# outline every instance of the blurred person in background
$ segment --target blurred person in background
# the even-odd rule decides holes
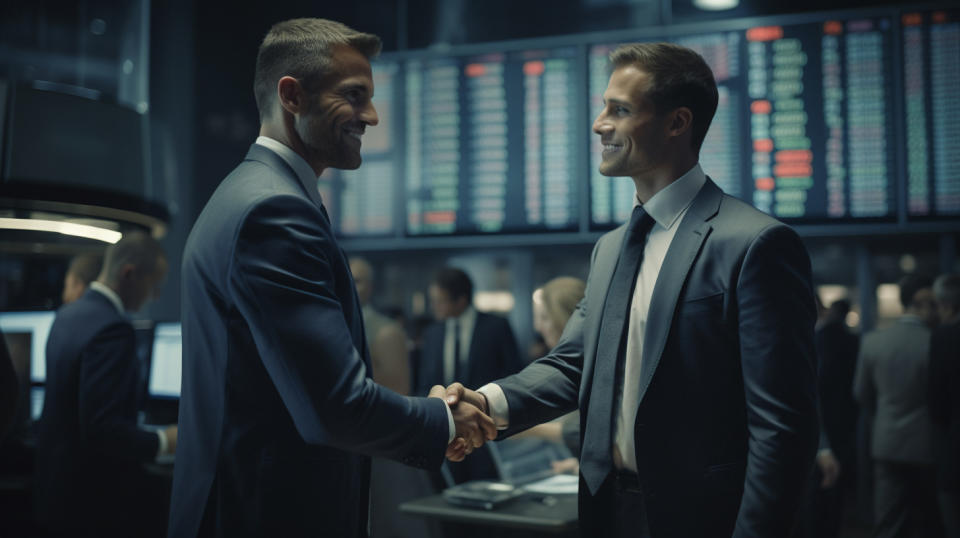
[[[366,338],[370,349],[373,371],[373,377],[376,382],[404,395],[408,395],[411,389],[409,357],[407,351],[407,337],[401,324],[378,311],[371,302],[375,291],[375,276],[374,269],[368,261],[362,258],[355,257],[348,260],[360,303]]]
[[[46,385],[42,415],[38,430],[35,492],[36,514],[42,526],[65,535],[118,536],[150,536],[162,534],[166,516],[166,493],[141,466],[176,452],[177,426],[150,432],[137,426],[137,406],[139,371],[134,328],[126,314],[139,311],[157,292],[167,273],[167,258],[158,242],[142,232],[127,233],[107,250],[102,272],[81,297],[59,309],[48,337],[46,352]]]
[[[939,506],[941,510],[947,538],[960,538],[960,274],[943,274],[934,281],[933,289],[941,323],[933,332],[930,345],[930,384],[928,393],[930,414],[934,424]]]
[[[867,334],[863,339],[859,354],[853,389],[862,411],[873,417],[871,447],[874,470],[874,537],[883,538],[906,536],[919,530],[924,537],[940,536],[940,513],[937,507],[932,425],[927,403],[931,330],[937,319],[931,279],[921,275],[909,275],[900,280],[900,300],[905,312],[893,325]]]
[[[62,304],[68,304],[78,299],[83,295],[90,283],[96,279],[100,272],[102,264],[102,256],[85,254],[76,256],[71,260],[64,278],[64,286],[62,294]]]

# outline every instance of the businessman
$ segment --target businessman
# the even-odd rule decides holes
[[[59,309],[50,331],[46,351],[47,378],[42,417],[38,428],[35,500],[38,519],[47,529],[72,534],[99,536],[154,536],[166,517],[166,495],[140,465],[175,451],[177,436],[176,426],[153,432],[137,427],[139,367],[135,347],[135,332],[125,312],[136,312],[153,297],[167,270],[166,258],[158,242],[144,233],[129,233],[108,248],[101,273],[81,297]]]
[[[180,443],[175,467],[169,537],[214,536],[366,536],[370,456],[388,457],[418,467],[437,468],[455,435],[475,447],[496,434],[491,420],[474,407],[458,405],[451,410],[441,398],[407,398],[373,383],[359,300],[344,255],[337,243],[317,188],[317,177],[327,168],[355,169],[361,164],[360,145],[366,127],[378,124],[369,58],[380,50],[380,39],[323,19],[295,19],[273,25],[258,50],[254,88],[261,121],[260,135],[241,164],[222,181],[199,216],[185,245],[182,274],[183,376],[180,409]],[[439,385],[431,394],[444,395]]]
[[[795,231],[723,192],[702,171],[697,157],[719,99],[711,71],[700,56],[685,47],[661,43],[623,45],[610,54],[613,70],[593,129],[604,145],[600,172],[608,176],[632,176],[637,191],[631,222],[603,236],[594,248],[585,296],[570,319],[557,346],[519,373],[472,392],[455,383],[447,392],[489,410],[504,437],[578,408],[581,412],[580,522],[584,536],[785,537],[791,525],[818,442],[813,335],[815,314],[809,257]]]

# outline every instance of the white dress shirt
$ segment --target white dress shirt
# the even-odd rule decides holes
[[[122,301],[118,294],[111,288],[97,281],[94,281],[89,284],[90,289],[95,291],[105,296],[113,305],[121,317],[126,317],[125,309]],[[168,454],[169,448],[169,442],[164,431],[160,430],[154,430],[158,437],[158,449],[155,458],[156,462],[161,462],[165,459],[163,457]]]
[[[282,158],[295,172],[303,184],[317,186],[317,176],[315,172],[305,159],[288,146],[274,139],[262,135],[257,137],[255,143],[272,151]],[[456,432],[455,422],[452,415],[452,412],[447,405],[447,410],[449,430],[449,438],[448,443],[454,439]]]
[[[622,398],[615,417],[612,460],[615,468],[637,471],[634,446],[634,425],[638,408],[639,383],[643,353],[643,343],[650,302],[659,272],[679,225],[696,195],[706,182],[706,177],[698,163],[689,171],[658,192],[644,204],[635,198],[635,206],[640,204],[655,222],[648,236],[631,303],[627,332]],[[509,408],[503,391],[498,385],[490,383],[478,390],[486,396],[491,413],[499,429],[505,429],[509,423]]]
[[[455,364],[459,364],[461,376],[465,375],[471,342],[476,320],[476,311],[472,306],[468,306],[458,317],[445,320],[444,359],[444,382],[448,387],[452,382],[461,380],[455,378],[456,369]],[[460,343],[459,356],[455,356],[456,335],[455,328],[459,322]]]

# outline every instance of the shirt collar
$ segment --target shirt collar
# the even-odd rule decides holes
[[[668,229],[672,227],[682,213],[691,203],[706,182],[706,176],[698,162],[694,167],[654,195],[643,205],[635,195],[634,206],[642,205],[645,211],[662,227]]]
[[[298,154],[289,147],[274,139],[262,135],[257,137],[255,143],[273,151],[291,166],[304,185],[309,185],[316,184],[317,180],[317,176],[312,168],[303,157]]]
[[[461,326],[472,325],[473,321],[476,316],[476,310],[472,306],[468,306],[458,317],[448,319],[447,323],[451,325],[456,322],[459,322]]]
[[[105,296],[113,305],[121,316],[125,316],[125,309],[122,301],[118,294],[114,290],[102,283],[97,281],[94,281],[89,284],[90,289],[98,292]]]

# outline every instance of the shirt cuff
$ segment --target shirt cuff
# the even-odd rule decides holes
[[[498,430],[502,430],[507,429],[509,422],[509,409],[507,400],[503,391],[499,385],[493,383],[489,383],[476,390],[486,396],[488,407],[488,411]]]
[[[449,431],[448,444],[452,443],[456,435],[456,427],[452,412],[449,406],[444,400],[444,406],[446,410],[448,418]]]
[[[155,459],[160,460],[162,456],[167,455],[169,448],[169,442],[164,431],[160,429],[155,430],[159,440],[157,453]]]

